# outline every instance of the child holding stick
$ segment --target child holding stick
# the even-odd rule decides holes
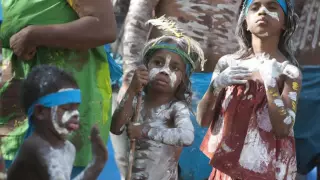
[[[202,61],[204,58],[203,52],[198,43],[188,37],[184,36],[175,28],[170,28],[173,22],[169,21],[163,17],[156,20],[150,20],[151,23],[158,26],[162,29],[173,32],[174,36],[163,36],[148,42],[143,51],[142,60],[144,65],[135,70],[133,77],[129,86],[119,105],[114,113],[111,128],[111,133],[119,135],[124,133],[126,127],[129,138],[136,140],[136,145],[134,163],[132,173],[132,180],[144,179],[147,180],[178,180],[178,160],[183,147],[191,145],[194,139],[194,128],[190,119],[191,91],[191,83],[189,78],[196,66],[198,60]],[[137,112],[133,112],[137,104],[134,100],[135,96],[144,88],[144,94],[142,98],[141,108]],[[129,123],[129,121],[134,115],[134,113],[140,113],[141,115],[136,124]],[[125,127],[128,122],[129,124]]]

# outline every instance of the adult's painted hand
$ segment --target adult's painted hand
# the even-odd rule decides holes
[[[10,48],[13,50],[14,54],[23,59],[28,60],[32,59],[34,56],[36,52],[36,47],[32,42],[30,37],[31,33],[31,26],[29,26],[22,29],[22,30],[15,34],[10,38]]]

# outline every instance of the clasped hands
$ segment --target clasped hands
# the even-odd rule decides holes
[[[278,79],[280,75],[284,74],[291,78],[294,78],[294,73],[290,70],[292,65],[287,61],[286,61],[282,63],[277,62],[275,58],[270,60],[265,60],[258,66],[254,68],[250,68],[250,69],[247,67],[242,65],[230,66],[223,71],[213,80],[212,85],[214,89],[221,89],[231,85],[240,84],[246,84],[248,80],[258,81],[259,82],[264,84],[271,85]]]

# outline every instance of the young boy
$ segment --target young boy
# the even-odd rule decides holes
[[[70,141],[66,140],[68,136],[79,128],[80,115],[78,109],[78,107],[81,102],[81,94],[75,79],[69,74],[55,67],[46,65],[42,65],[34,68],[23,82],[22,93],[22,104],[26,113],[28,114],[29,122],[28,138],[24,142],[15,160],[8,171],[8,180],[20,179],[45,180],[69,180],[71,175],[76,152],[74,145]],[[107,151],[96,127],[92,127],[91,138],[93,156],[93,160],[82,173],[78,175],[75,179],[80,180],[92,180],[97,178],[102,170],[107,160]]]

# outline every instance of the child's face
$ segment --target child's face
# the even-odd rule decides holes
[[[260,36],[273,36],[278,35],[278,37],[285,28],[285,15],[281,7],[277,2],[276,0],[254,0],[253,2],[248,9],[248,14],[247,12],[246,20],[248,28],[249,31],[254,34]]]
[[[170,51],[166,50],[159,50],[152,56],[148,64],[149,75],[150,81],[150,85],[158,90],[160,90],[164,92],[174,92],[177,88],[181,82],[183,77],[185,76],[186,66],[185,64],[179,55]]]
[[[54,129],[60,136],[65,137],[67,136],[78,129],[79,129],[80,123],[79,113],[78,108],[79,104],[65,104],[67,105],[56,106],[58,107],[53,107],[51,110],[51,118],[52,124]]]
[[[65,138],[73,132],[79,128],[80,120],[78,108],[79,108],[79,104],[77,103],[69,103],[71,104],[67,104],[48,108],[48,111],[46,111],[42,112],[45,113],[42,117],[46,117],[45,118],[41,118],[38,114],[38,119],[42,119],[44,120],[48,119],[51,123],[45,122],[48,123],[49,129],[51,129],[57,133],[60,137]],[[60,92],[68,90],[72,90],[74,88],[67,88],[57,91]]]

